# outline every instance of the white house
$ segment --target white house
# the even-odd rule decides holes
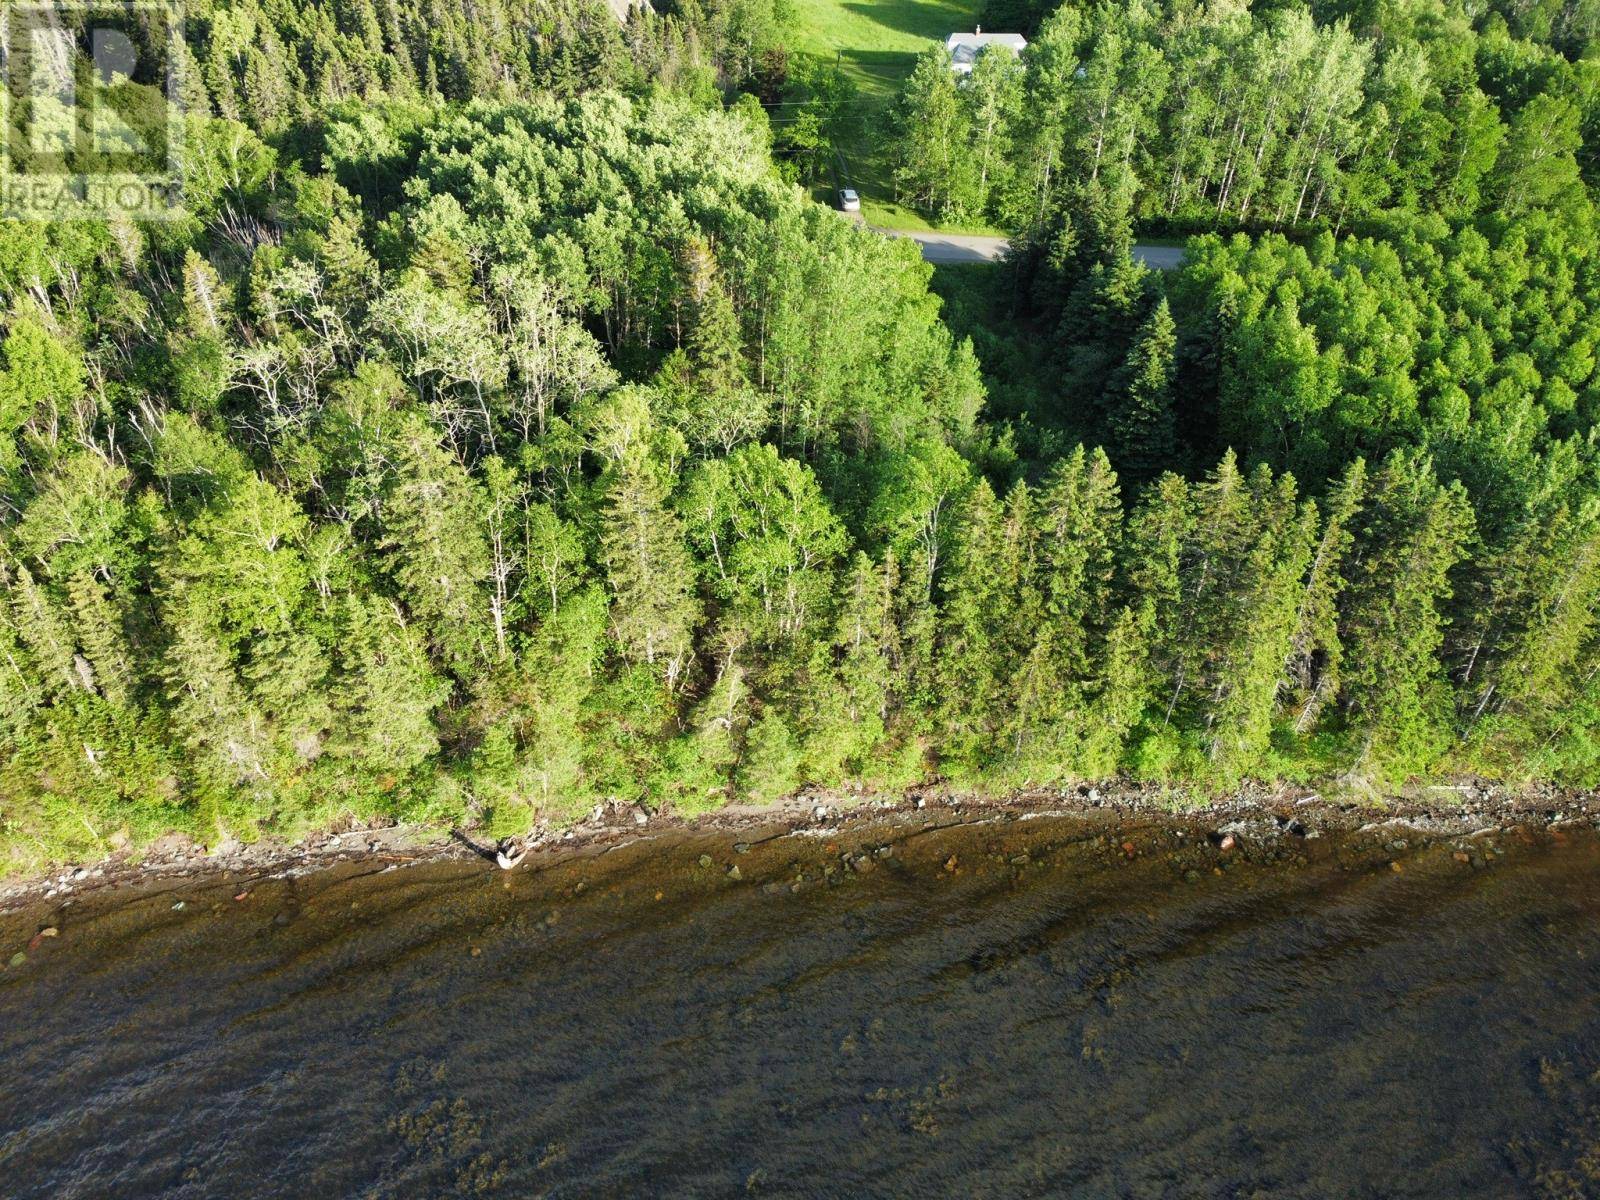
[[[984,33],[979,26],[971,33],[953,33],[949,35],[945,44],[951,58],[952,70],[961,75],[970,74],[979,53],[988,46],[1004,46],[1014,54],[1019,54],[1028,45],[1023,35],[1012,33]]]

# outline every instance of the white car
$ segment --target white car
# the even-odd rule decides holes
[[[859,212],[861,207],[859,195],[854,189],[844,188],[839,191],[838,196],[839,207],[842,212]]]

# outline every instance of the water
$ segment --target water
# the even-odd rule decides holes
[[[1455,861],[1447,844],[1396,855],[1376,843],[1331,837],[1278,848],[1219,874],[1214,848],[1182,851],[1159,825],[1126,832],[1052,819],[899,834],[891,857],[839,864],[892,838],[882,827],[837,842],[785,837],[735,855],[729,835],[671,840],[537,873],[450,862],[369,875],[371,864],[294,880],[216,883],[0,919],[0,964],[46,920],[62,930],[0,976],[0,1194],[10,1197],[609,1197],[684,1196],[1483,1197],[1600,1195],[1600,846],[1591,834],[1507,840],[1482,869]]]

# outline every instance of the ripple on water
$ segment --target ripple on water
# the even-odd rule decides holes
[[[158,896],[61,920],[64,935],[0,978],[0,1166],[7,1196],[901,1196],[1580,1196],[1600,1194],[1600,850],[1592,837],[1517,848],[1482,872],[1455,862],[1442,846],[1411,853],[1402,872],[1328,844],[1304,868],[1243,862],[1223,875],[1181,873],[1158,855],[1113,853],[1066,818],[907,836],[888,857],[843,836],[756,843],[737,859],[722,838],[692,839],[509,877],[458,862],[389,873],[259,881],[240,902],[231,883]]]

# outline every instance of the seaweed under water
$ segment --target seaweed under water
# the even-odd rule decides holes
[[[1600,845],[1593,833],[1515,839],[1471,859],[1443,845],[1393,849],[1349,834],[1234,858],[1155,823],[1127,832],[1047,818],[733,843],[726,835],[683,834],[540,870],[505,873],[455,861],[381,872],[353,866],[297,878],[199,881],[0,919],[0,962],[31,940],[0,977],[0,1192],[9,1197],[855,1196],[1082,1197],[1583,1196],[1600,1194]],[[60,936],[31,937],[46,919]]]

